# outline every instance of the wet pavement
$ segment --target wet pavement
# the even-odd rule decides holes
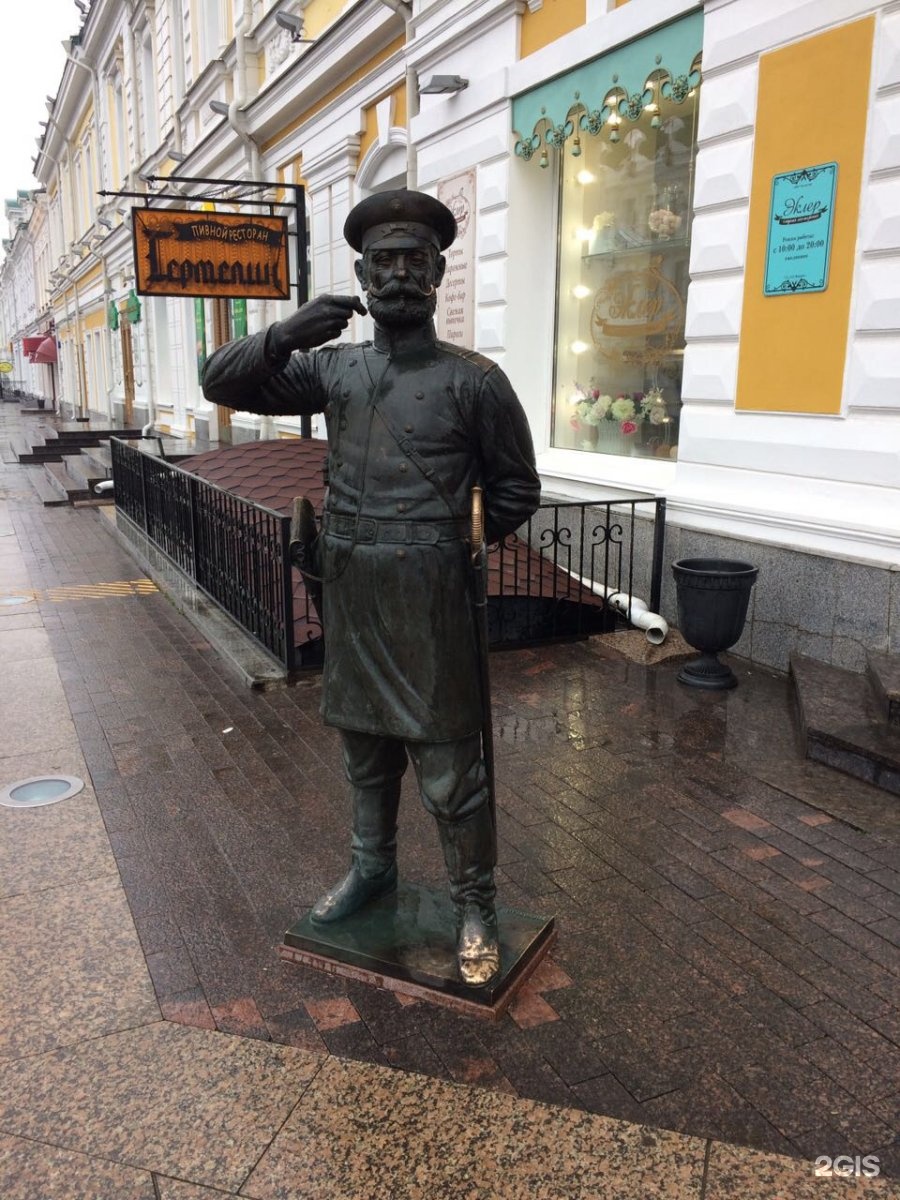
[[[900,1175],[896,1135],[900,1102],[900,822],[895,798],[800,757],[787,680],[735,660],[741,687],[729,694],[694,693],[676,684],[672,665],[642,666],[602,641],[493,655],[499,793],[500,891],[505,904],[556,917],[560,936],[553,953],[499,1024],[485,1024],[279,961],[275,949],[285,930],[346,867],[348,810],[336,736],[320,725],[318,680],[267,692],[250,692],[118,546],[97,509],[42,509],[21,466],[0,466],[0,597],[0,644],[3,783],[51,769],[81,776],[89,785],[79,798],[40,810],[0,810],[0,969],[6,1017],[0,1039],[0,1193],[5,1199],[98,1196],[196,1200],[220,1192],[257,1197],[717,1197],[900,1196],[888,1180],[817,1180],[811,1160],[821,1155],[877,1156],[884,1176]],[[400,870],[413,882],[439,882],[444,872],[432,822],[407,786],[401,811]],[[24,418],[0,407],[0,438]]]

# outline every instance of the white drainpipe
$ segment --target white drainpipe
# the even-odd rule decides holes
[[[605,597],[610,608],[626,618],[632,625],[644,631],[648,642],[654,645],[662,645],[669,632],[668,622],[660,615],[650,611],[645,601],[639,598],[595,582],[569,571],[583,586],[597,594]]]

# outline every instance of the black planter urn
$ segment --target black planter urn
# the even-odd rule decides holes
[[[744,627],[751,591],[758,575],[758,568],[741,561],[714,559],[683,559],[674,563],[672,568],[676,583],[679,629],[688,644],[701,651],[701,656],[685,665],[678,673],[677,679],[686,685],[714,690],[734,688],[738,681],[732,670],[718,660],[717,655],[733,646],[739,640]]]

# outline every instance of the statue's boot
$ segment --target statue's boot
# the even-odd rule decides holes
[[[396,837],[400,785],[399,780],[384,789],[352,789],[352,830],[351,839],[352,865],[346,876],[317,900],[310,913],[310,918],[314,923],[325,924],[340,921],[356,912],[367,904],[395,890],[397,886]]]
[[[500,953],[495,905],[494,867],[496,860],[495,834],[489,806],[485,804],[469,817],[457,822],[438,821],[444,857],[450,880],[450,892],[457,916],[457,957],[460,976],[465,983],[475,987],[487,984],[500,971]]]

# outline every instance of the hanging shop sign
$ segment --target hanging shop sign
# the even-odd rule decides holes
[[[437,322],[439,337],[448,343],[468,347],[474,343],[475,289],[475,238],[476,174],[472,169],[438,184],[437,198],[451,210],[457,222],[457,238],[446,252],[447,270],[438,295]]]
[[[133,235],[137,292],[143,295],[170,295],[183,296],[289,298],[287,222],[284,217],[199,212],[167,209],[156,210],[135,208],[132,212]]]
[[[775,175],[772,185],[765,269],[764,292],[766,296],[792,295],[825,291],[828,285],[838,164],[833,162]]]

